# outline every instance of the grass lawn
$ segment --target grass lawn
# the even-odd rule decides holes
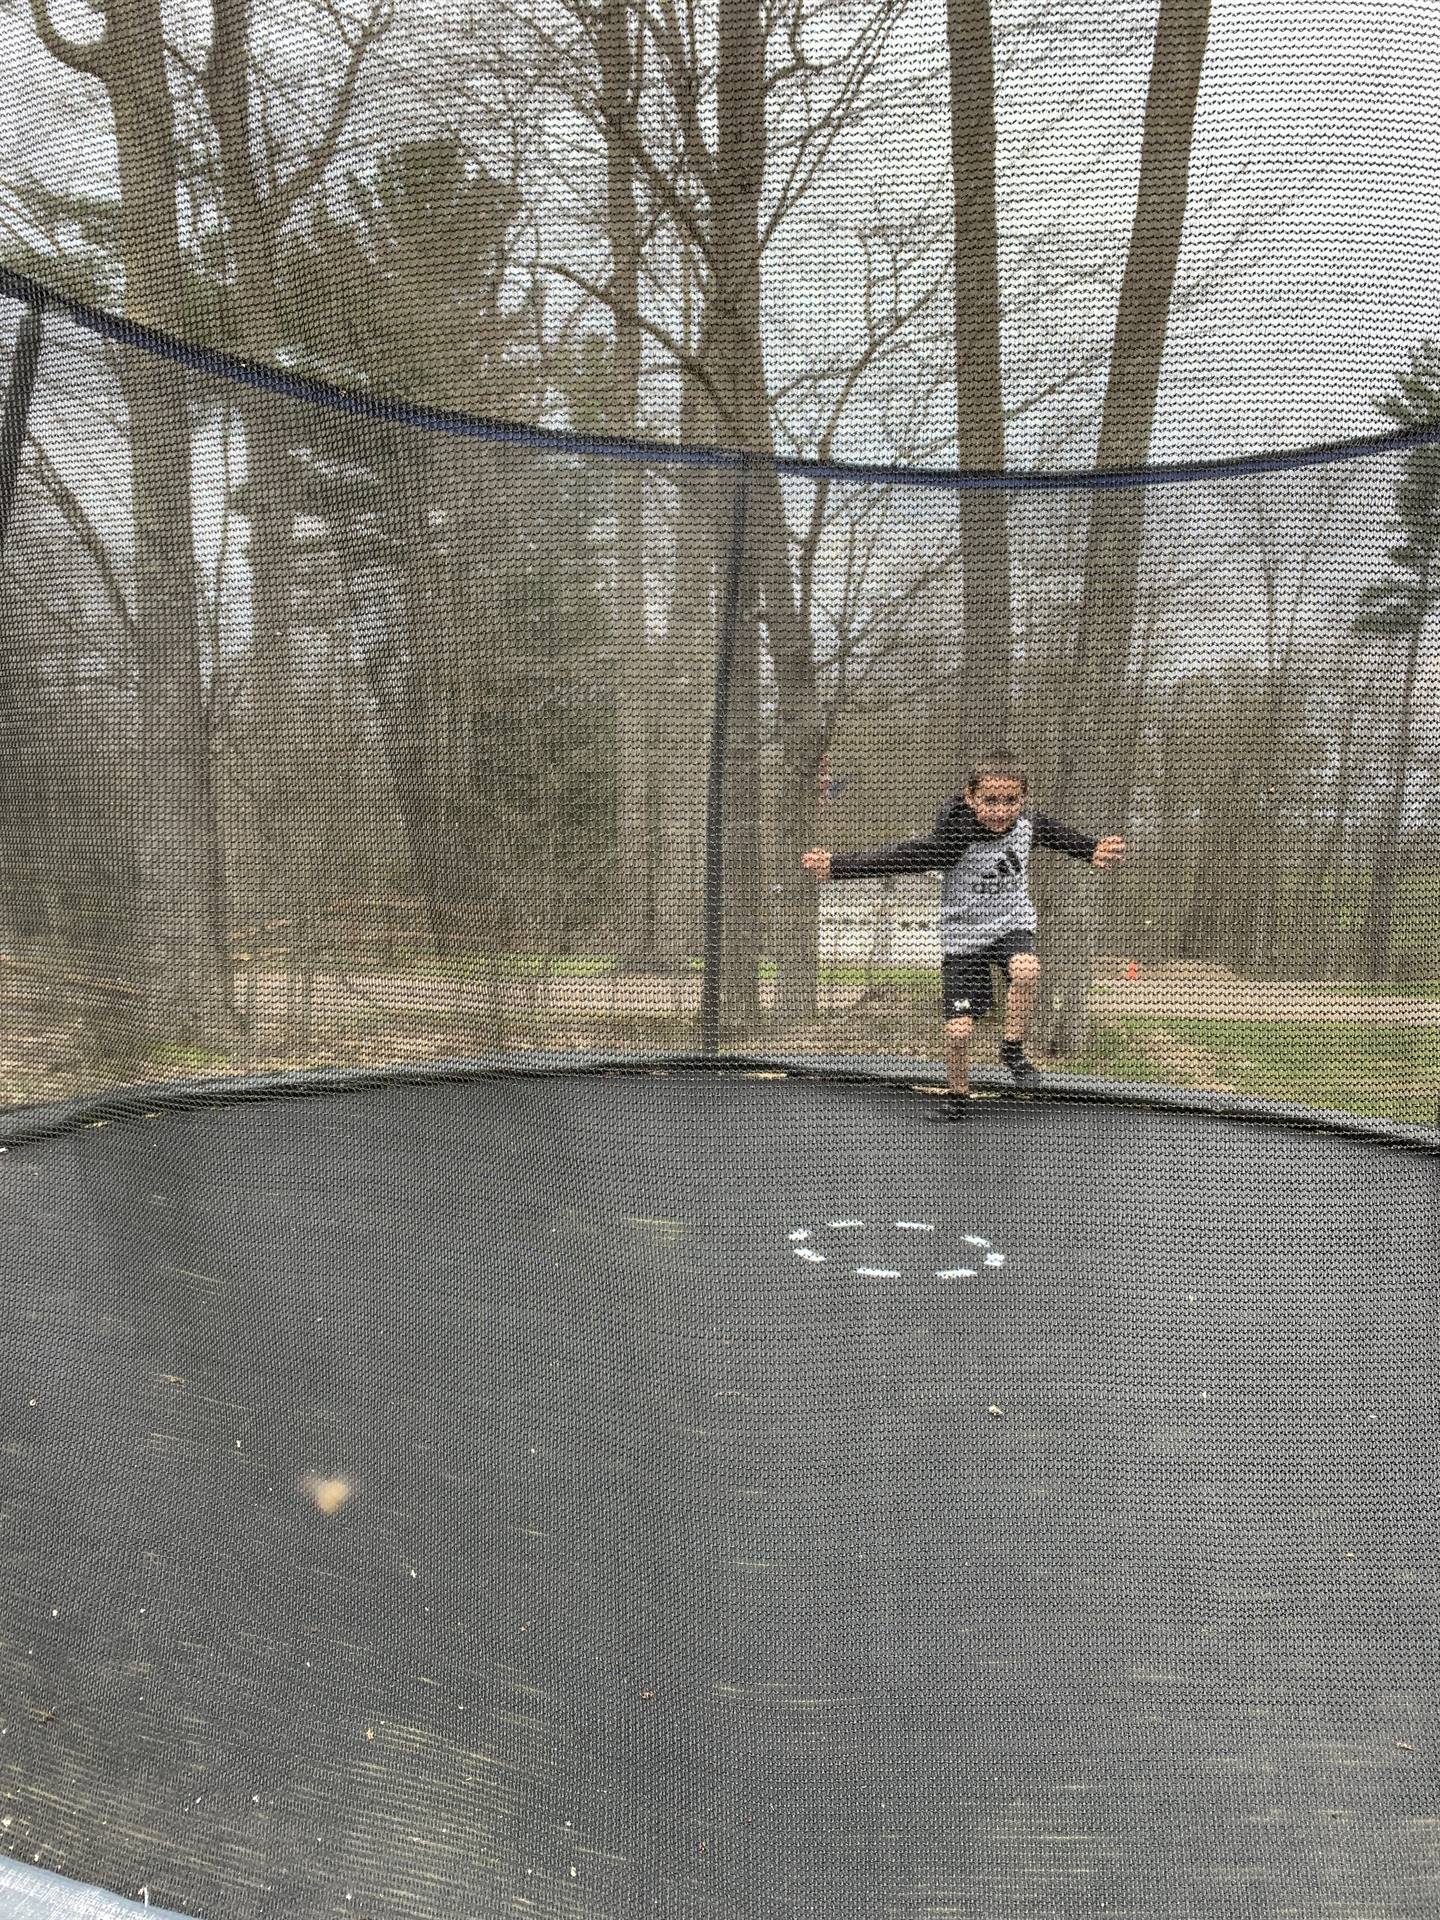
[[[1440,1084],[1440,1026],[1352,1019],[1255,1019],[1118,1012],[1107,1007],[1097,1015],[1085,1056],[1064,1062],[1062,1070],[1135,1083],[1204,1088],[1427,1126],[1435,1124]],[[556,1008],[512,1006],[494,1029],[488,1007],[452,1005],[441,989],[420,1005],[383,993],[316,1005],[298,1056],[295,1032],[277,1030],[244,1058],[174,1044],[156,1049],[148,1062],[166,1077],[438,1057],[515,1046],[690,1053],[697,1043],[694,1013],[661,1005],[616,1005],[606,992],[612,968],[606,956],[501,955],[499,976],[512,982],[595,981],[594,1001],[584,992]],[[851,996],[802,1033],[756,1032],[751,1047],[774,1045],[802,1052],[915,1055],[918,1069],[940,1069],[941,1041],[932,967],[830,964],[820,970],[822,989],[867,988],[858,1006]],[[94,1082],[80,1054],[37,1071],[35,1059],[17,1055],[0,1077],[0,1103],[60,1097]],[[474,988],[491,979],[491,961],[478,954],[387,968],[344,969],[353,981],[381,974]],[[1378,990],[1386,998],[1440,999],[1440,983],[1386,984]],[[993,1060],[999,1019],[992,1013],[977,1036],[976,1059]],[[1339,998],[1378,991],[1364,983],[1315,983],[1310,992]]]
[[[1416,1124],[1434,1124],[1440,1087],[1440,1027],[1330,1022],[1113,1017],[1095,1029],[1091,1049],[1075,1068],[1108,1077],[1220,1087],[1244,1094]]]

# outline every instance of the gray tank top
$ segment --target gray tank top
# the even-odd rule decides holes
[[[982,949],[1005,934],[1021,930],[1035,931],[1037,919],[1028,884],[1028,862],[1035,835],[1032,820],[1022,817],[1006,835],[971,843],[952,866],[945,871],[941,892],[940,941],[944,953],[961,953]]]

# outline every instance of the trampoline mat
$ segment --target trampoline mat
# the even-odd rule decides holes
[[[3,1842],[15,1858],[214,1920],[535,1915],[1091,1917],[1420,1916],[1440,1910],[1435,1574],[1437,1161],[1388,1146],[1209,1116],[995,1100],[970,1125],[937,1127],[917,1093],[799,1079],[677,1073],[482,1079],[158,1111],[22,1146],[0,1157],[0,1694]]]

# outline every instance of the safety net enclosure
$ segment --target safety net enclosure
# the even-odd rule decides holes
[[[11,274],[17,423],[30,425],[6,542],[5,1068],[12,1097],[30,1101],[194,1074],[565,1050],[938,1055],[939,873],[818,884],[800,861],[807,846],[868,847],[924,832],[987,744],[976,719],[983,678],[963,637],[964,550],[999,502],[1016,605],[1000,734],[1026,767],[1035,808],[1126,839],[1125,864],[1102,874],[1038,849],[1031,875],[1047,934],[1036,1033],[1062,1071],[1295,1101],[1415,1125],[1435,1118],[1435,665],[1426,584],[1440,461],[1421,429],[1342,458],[1276,455],[1093,489],[1084,473],[1010,475],[1003,491],[938,473],[761,462],[723,450],[587,441],[389,402],[177,346],[135,325],[49,301]],[[1134,639],[1116,648],[1109,572],[1088,581],[1084,522],[1093,509],[1109,542],[1132,541]],[[134,423],[147,408],[162,441],[132,475]],[[268,441],[278,498],[260,498],[247,464]],[[188,565],[173,549],[175,499],[189,499]],[[799,580],[765,580],[800,532]],[[152,521],[128,521],[140,482],[158,487]]]
[[[209,1920],[681,1919],[1420,1920],[1440,1905],[1435,1753],[1440,1020],[1440,352],[1431,342],[1435,10],[1251,22],[1197,0],[1087,10],[726,0],[688,13],[616,0],[455,10],[103,0],[87,24],[41,1],[1,18],[0,357],[0,1915],[172,1912]]]

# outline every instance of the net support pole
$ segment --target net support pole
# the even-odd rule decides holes
[[[727,749],[730,688],[739,616],[751,479],[748,459],[742,458],[736,478],[720,620],[718,628],[708,779],[706,837],[704,970],[701,1001],[700,1040],[702,1054],[712,1056],[719,1053],[721,989],[723,950],[724,784]]]
[[[39,300],[27,300],[20,326],[3,408],[0,414],[0,558],[3,554],[17,493],[21,454],[28,432],[29,415],[36,380],[42,340],[42,309]]]

